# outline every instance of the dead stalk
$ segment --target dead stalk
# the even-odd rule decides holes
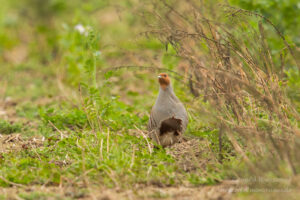
[[[10,181],[6,179],[2,176],[0,176],[0,179],[6,183],[13,186],[24,188],[25,188],[27,187],[21,184],[18,184]]]
[[[64,137],[64,135],[61,130],[60,130],[49,120],[48,119],[49,124],[56,130],[60,133],[60,135],[61,141]]]
[[[108,128],[107,135],[107,153],[109,153],[109,142],[110,132]]]
[[[147,138],[147,136],[142,132],[144,131],[142,131],[137,127],[134,125],[134,127],[138,130],[138,134],[139,132],[146,141],[148,146],[149,152],[151,154],[152,154],[152,150],[153,151],[151,146]]]
[[[103,160],[103,139],[101,139],[100,146],[100,151],[99,149],[100,155],[100,160]]]
[[[226,5],[222,7],[216,7],[213,14],[205,11],[206,3],[198,3],[194,0],[184,1],[173,1],[172,6],[160,0],[153,0],[159,9],[153,10],[146,8],[147,12],[153,15],[156,26],[151,26],[149,31],[144,32],[143,35],[156,37],[164,43],[170,44],[175,50],[178,57],[189,64],[184,77],[189,76],[189,87],[193,95],[202,97],[209,102],[213,111],[207,111],[208,115],[212,116],[213,122],[221,129],[219,135],[220,153],[222,149],[222,136],[229,139],[237,153],[241,155],[253,173],[257,170],[252,162],[245,153],[251,152],[256,155],[267,156],[266,152],[274,153],[285,159],[285,163],[294,173],[300,159],[296,150],[300,148],[296,141],[300,136],[300,130],[291,119],[300,119],[300,116],[296,108],[287,97],[286,89],[280,85],[282,81],[282,72],[286,63],[299,65],[291,46],[271,21],[259,14],[244,10],[231,7]],[[265,29],[261,21],[262,19],[273,27],[278,37],[288,51],[286,55],[272,53],[268,41],[269,30]],[[258,30],[249,27],[249,19],[258,18],[257,23]],[[266,157],[273,163],[280,164],[278,158]],[[182,82],[183,76],[177,73],[170,72]],[[251,33],[246,35],[243,26],[247,26]],[[261,148],[258,143],[265,144],[264,150],[257,150]],[[194,104],[202,98],[196,98]],[[153,21],[145,22],[153,25]],[[221,130],[224,125],[226,131]],[[137,128],[144,138],[144,134]],[[277,59],[281,61],[276,64]],[[230,22],[227,21],[230,16]],[[156,68],[153,70],[162,70]]]
[[[132,152],[132,156],[131,160],[130,169],[133,167],[135,158],[135,146],[133,143],[132,150],[133,148]]]

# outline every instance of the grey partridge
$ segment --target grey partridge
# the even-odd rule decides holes
[[[158,77],[158,81],[160,85],[159,94],[151,112],[147,128],[148,128],[150,138],[160,145],[164,147],[170,146],[182,140],[182,135],[185,131],[188,123],[188,118],[186,110],[183,105],[180,101],[176,96],[171,85],[169,76],[165,73],[161,73]]]

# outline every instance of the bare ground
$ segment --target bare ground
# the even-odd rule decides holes
[[[185,187],[171,187],[161,188],[152,186],[142,187],[138,187],[134,189],[130,190],[126,190],[110,189],[98,187],[90,187],[84,191],[77,188],[71,187],[51,187],[35,186],[31,186],[24,188],[16,187],[8,188],[4,188],[0,189],[1,194],[2,194],[8,199],[20,199],[20,196],[24,196],[37,191],[41,194],[47,195],[47,199],[67,198],[76,199],[90,199],[109,200],[132,199],[167,199],[185,199],[189,200],[208,199],[230,199],[234,191],[234,187],[230,184],[225,183],[215,186],[207,186],[191,188]]]

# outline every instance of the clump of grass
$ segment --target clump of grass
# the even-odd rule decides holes
[[[41,108],[39,112],[41,118],[45,124],[49,124],[49,122],[59,129],[64,129],[68,128],[71,129],[78,128],[82,128],[87,125],[87,118],[85,114],[82,110],[77,109],[65,110],[59,110],[52,108],[44,109],[46,108]]]
[[[19,123],[15,123],[9,122],[5,120],[0,120],[0,134],[10,134],[18,132],[21,132],[22,128],[22,125]]]

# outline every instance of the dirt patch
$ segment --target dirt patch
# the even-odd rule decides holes
[[[39,137],[37,136],[29,138],[24,139],[20,134],[12,134],[10,135],[0,135],[0,153],[6,153],[16,151],[18,151],[31,148],[35,148],[43,146],[43,143],[45,139],[44,137]]]
[[[13,100],[9,97],[6,97],[4,100],[0,101],[0,117],[5,120],[16,121],[14,120],[16,117],[16,110],[15,108],[17,104],[17,102]]]
[[[11,63],[16,64],[20,64],[25,61],[28,55],[28,50],[27,45],[19,45],[8,51],[4,51],[3,57],[5,61]]]
[[[300,194],[300,190],[292,189],[287,192],[252,192],[250,191],[241,194],[241,189],[245,189],[247,191],[247,187],[241,187],[240,182],[238,181],[224,181],[217,185],[210,186],[188,187],[179,186],[177,187],[167,187],[145,186],[141,186],[137,185],[131,189],[121,189],[113,188],[111,189],[100,186],[95,186],[89,185],[85,187],[64,186],[62,183],[60,186],[16,186],[8,188],[0,188],[0,197],[4,197],[4,199],[24,199],[30,197],[34,197],[34,199],[75,199],[86,200],[90,199],[105,200],[146,200],[144,199],[151,200],[159,199],[170,200],[197,200],[201,199],[214,200],[243,199],[294,199],[299,199]]]
[[[111,189],[99,187],[78,188],[72,187],[54,187],[32,186],[22,188],[20,187],[4,188],[0,188],[0,193],[8,199],[18,199],[23,196],[27,196],[35,194],[36,197],[46,199],[59,199],[63,198],[80,199],[91,199],[108,200],[131,199],[139,200],[140,199],[150,199],[148,200],[157,199],[178,199],[182,200],[187,199],[187,200],[210,199],[230,199],[234,191],[232,184],[222,184],[215,186],[206,186],[194,188],[180,187],[169,187],[165,188],[151,187],[147,187],[137,188],[130,190]]]
[[[207,141],[203,140],[195,139],[185,139],[183,142],[174,144],[174,145],[169,148],[167,148],[167,153],[172,156],[175,160],[178,166],[185,171],[192,171],[199,168],[205,170],[207,164],[217,161],[214,155],[210,150],[209,145],[208,147]]]

